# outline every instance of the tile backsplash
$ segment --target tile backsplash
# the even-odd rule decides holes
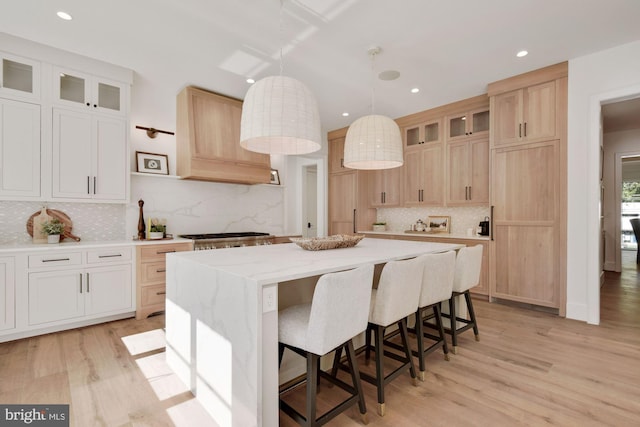
[[[465,234],[468,228],[476,229],[481,221],[490,214],[490,207],[431,207],[429,208],[379,208],[377,211],[377,222],[387,222],[387,231],[402,232],[410,229],[411,225],[416,223],[418,219],[422,219],[425,223],[428,216],[451,216],[450,229],[450,234]]]
[[[85,241],[108,241],[125,239],[125,230],[126,206],[121,204],[68,203],[9,201],[0,201],[0,244],[31,243],[31,236],[27,233],[26,226],[27,221],[31,215],[41,210],[43,205],[66,213],[71,219],[73,226],[72,233]]]

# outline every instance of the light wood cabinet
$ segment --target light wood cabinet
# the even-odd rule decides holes
[[[489,141],[487,137],[475,140],[464,141],[446,144],[447,150],[447,173],[446,202],[447,206],[489,205]]]
[[[242,102],[237,100],[192,87],[186,87],[177,95],[177,174],[183,178],[199,180],[253,184],[270,182],[270,155],[257,153],[246,150],[240,146],[240,124],[242,108]]]
[[[444,184],[443,149],[441,143],[425,145],[419,149],[405,152],[404,165],[404,175],[403,204],[405,207],[428,206],[444,206],[443,190]]]
[[[491,139],[491,174],[492,236],[493,240],[490,285],[492,297],[558,309],[559,315],[564,316],[566,309],[566,189],[567,177],[566,162],[567,84],[567,63],[562,63],[489,85],[493,121]],[[522,121],[522,127],[514,118]],[[523,131],[527,122],[527,132]]]
[[[154,313],[165,310],[165,304],[166,254],[183,251],[189,251],[193,250],[193,242],[174,242],[176,243],[160,244],[138,245],[136,248],[136,261],[137,265],[136,272],[136,320],[143,319]]]
[[[556,125],[557,116],[556,95],[558,81],[550,81],[494,96],[493,107],[495,114],[494,122],[495,132],[494,142],[496,146],[501,146],[521,142],[532,142],[557,138]]]
[[[120,118],[55,108],[53,112],[53,198],[62,198],[123,201],[127,201],[128,149],[126,130],[126,121]]]
[[[8,53],[4,52],[0,52],[0,97],[22,100],[38,101],[41,96],[40,79],[41,68],[40,62]]]
[[[490,114],[488,106],[447,116],[446,120],[447,126],[447,141],[450,142],[462,140],[471,137],[477,138],[485,136],[488,137],[490,124]]]
[[[329,157],[328,202],[328,222],[329,234],[353,234],[358,231],[371,229],[373,223],[376,219],[376,210],[369,206],[369,197],[370,193],[369,182],[371,171],[366,171],[344,168],[342,163],[346,128],[328,133],[329,147]]]
[[[418,148],[422,145],[432,143],[439,143],[442,139],[442,119],[432,119],[418,124],[405,127],[402,130],[405,149]]]
[[[83,111],[92,111],[105,114],[113,114],[123,116],[127,114],[127,85],[123,83],[74,70],[54,66],[53,72],[54,84],[53,82],[54,102],[58,105]]]
[[[0,331],[7,331],[15,328],[15,262],[13,257],[0,257]]]
[[[41,195],[41,136],[40,129],[41,119],[40,106],[31,103],[9,100],[0,98],[0,198],[16,198],[23,199],[36,198]]]
[[[369,206],[374,207],[398,207],[401,203],[402,178],[404,171],[402,167],[379,170],[369,172]]]

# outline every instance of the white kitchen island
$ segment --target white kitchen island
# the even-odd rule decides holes
[[[424,254],[457,249],[463,246],[458,244],[420,242],[365,238],[356,247],[321,251],[306,251],[293,244],[287,244],[176,253],[167,255],[166,296],[166,357],[169,365],[191,390],[217,423],[221,426],[278,426],[278,316],[278,283],[294,281],[369,264],[382,264],[388,261],[409,258]]]

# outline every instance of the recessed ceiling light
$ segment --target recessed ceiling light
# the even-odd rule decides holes
[[[524,56],[528,55],[528,51],[524,50],[522,50],[517,53],[517,57],[524,57]]]
[[[343,112],[342,115],[344,117],[348,117],[349,115],[349,113],[347,112]]]
[[[66,20],[68,21],[73,19],[71,15],[63,11],[58,11],[57,14],[58,17],[64,20]]]
[[[246,81],[247,83],[251,84],[255,83],[255,80],[251,78],[247,78]]]
[[[415,93],[414,94],[419,92],[421,90],[418,88],[412,88],[411,91],[411,93]]]
[[[378,74],[379,79],[381,80],[390,81],[399,78],[400,74],[400,72],[395,70],[386,70],[388,71],[383,71]]]

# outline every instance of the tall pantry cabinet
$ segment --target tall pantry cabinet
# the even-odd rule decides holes
[[[490,97],[491,117],[490,146],[491,150],[490,194],[492,210],[492,263],[490,283],[492,297],[553,308],[563,317],[566,309],[566,204],[567,170],[566,149],[567,141],[567,63],[563,63],[490,84],[487,91]]]
[[[347,128],[329,132],[328,136],[329,148],[329,187],[328,191],[329,229],[329,234],[352,234],[364,230],[370,230],[373,223],[376,219],[376,210],[369,207],[369,189],[368,184],[370,172],[346,168],[343,162],[344,145]]]

